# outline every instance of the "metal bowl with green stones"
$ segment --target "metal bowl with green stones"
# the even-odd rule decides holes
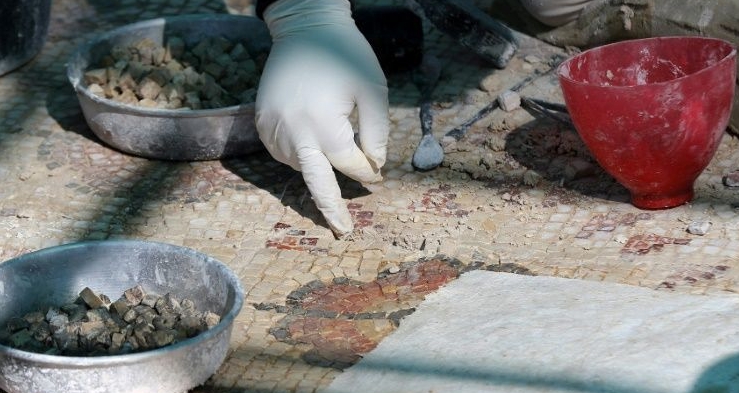
[[[105,240],[80,242],[43,249],[0,263],[0,326],[5,326],[14,318],[51,306],[62,307],[86,288],[93,288],[100,293],[118,296],[128,289],[139,286],[148,292],[162,294],[169,293],[182,299],[191,299],[197,309],[220,314],[220,322],[196,335],[160,348],[123,354],[62,356],[23,350],[0,344],[0,389],[8,393],[183,393],[202,384],[217,371],[227,355],[233,323],[242,306],[244,294],[238,278],[221,262],[194,250],[170,244],[135,240]]]
[[[226,55],[245,55],[257,62],[265,60],[271,46],[271,39],[265,23],[256,17],[224,14],[197,14],[159,18],[123,26],[97,36],[79,47],[70,58],[67,65],[67,76],[75,90],[85,119],[96,136],[107,145],[126,153],[152,159],[188,161],[221,159],[250,153],[263,149],[254,122],[254,102],[255,86],[246,87],[235,84],[227,86],[236,72],[244,73],[244,63],[239,57],[230,63]],[[103,79],[97,87],[89,78],[96,72],[104,79],[111,75],[121,63],[115,56],[123,49],[140,47],[142,42],[156,45],[157,49],[168,48],[171,38],[176,38],[188,48],[203,47],[210,51],[214,49],[209,40],[223,40],[238,45],[238,51],[230,48],[210,59],[201,58],[198,73],[208,78],[208,87],[200,94],[204,101],[182,106],[167,103],[187,100],[180,90],[173,99],[172,89],[156,77],[148,78],[159,83],[154,94],[139,79],[135,88],[141,101],[135,104],[118,89],[113,99],[109,88]],[[122,71],[139,77],[140,67],[131,67]],[[251,92],[252,100],[243,96],[244,92]],[[258,68],[252,71],[258,77],[261,72]],[[109,67],[109,72],[98,72]],[[218,79],[218,83],[212,83],[213,78]],[[172,100],[162,100],[165,95]],[[167,93],[159,93],[160,88]],[[221,95],[222,90],[229,93]]]

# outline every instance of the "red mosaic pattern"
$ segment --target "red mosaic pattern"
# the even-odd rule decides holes
[[[708,286],[714,284],[716,280],[723,279],[730,267],[725,265],[718,265],[716,266],[705,266],[682,270],[668,276],[658,287],[658,289],[673,289],[678,286],[685,285],[693,287]]]
[[[317,248],[318,238],[314,237],[306,236],[306,231],[292,228],[292,226],[282,222],[278,222],[273,227],[273,232],[271,238],[266,241],[266,247],[282,250],[315,251],[322,251]]]
[[[622,226],[633,227],[636,222],[640,220],[649,220],[653,216],[649,213],[642,213],[636,214],[632,213],[620,214],[614,212],[606,214],[598,214],[594,216],[584,225],[579,233],[574,237],[584,239],[591,237],[595,232],[599,231],[610,232],[614,231],[617,227]]]
[[[342,279],[328,285],[310,283],[288,296],[288,305],[272,307],[288,314],[270,332],[279,340],[294,344],[307,344],[312,347],[303,356],[308,363],[342,369],[355,363],[364,354],[375,348],[381,339],[393,331],[400,318],[413,312],[415,306],[423,300],[425,296],[458,277],[463,269],[459,262],[438,258],[428,260],[421,260],[403,268],[397,273],[380,275],[375,281],[363,283]],[[373,321],[384,319],[392,321],[378,324],[389,328],[377,330]],[[258,308],[269,309],[269,305],[257,305]]]
[[[282,222],[278,222],[273,227],[271,236],[266,242],[265,247],[283,250],[294,250],[327,253],[327,250],[318,247],[318,237],[308,236],[305,230],[293,228],[292,225]],[[374,212],[362,209],[363,205],[356,203],[349,203],[348,208],[354,222],[355,228],[362,228],[374,226]]]
[[[359,229],[362,228],[370,227],[375,223],[373,222],[374,216],[374,212],[367,210],[362,210],[363,204],[355,203],[351,202],[347,206],[354,221],[354,226]]]
[[[300,301],[301,307],[306,310],[321,310],[333,312],[340,314],[352,314],[364,312],[376,312],[391,309],[400,309],[404,303],[422,300],[425,295],[436,290],[445,284],[459,276],[459,271],[441,259],[433,259],[419,263],[397,273],[383,277],[367,283],[356,283],[352,282],[337,284],[315,289],[305,295]]]
[[[288,321],[287,328],[291,341],[312,345],[313,349],[308,354],[309,360],[320,363],[333,366],[347,366],[355,363],[361,358],[361,354],[369,352],[377,346],[378,342],[364,334],[358,327],[356,321],[343,319],[332,319],[316,317],[305,317]]]
[[[646,254],[653,250],[661,250],[666,245],[672,244],[677,245],[686,245],[690,243],[690,239],[666,237],[653,234],[641,234],[630,237],[622,249],[621,252],[641,255]]]
[[[420,201],[413,202],[409,207],[410,211],[421,212],[425,211],[434,213],[434,214],[447,217],[450,216],[461,217],[469,215],[469,211],[463,209],[455,202],[456,194],[451,191],[451,185],[442,185],[437,188],[427,190]]]

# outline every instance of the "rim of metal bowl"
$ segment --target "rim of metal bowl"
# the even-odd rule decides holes
[[[79,70],[81,75],[75,75],[73,65],[80,59],[85,58],[94,46],[128,31],[137,30],[146,27],[162,25],[174,22],[184,23],[189,20],[198,21],[214,20],[220,22],[231,20],[235,22],[247,20],[262,21],[255,17],[246,15],[216,14],[192,14],[186,15],[163,17],[132,23],[109,30],[101,34],[92,33],[95,37],[78,46],[67,62],[67,77],[77,92],[82,94],[88,99],[118,109],[146,116],[179,117],[198,117],[232,115],[250,111],[256,103],[245,103],[218,108],[204,109],[173,109],[140,107],[122,103],[93,94],[81,81],[85,70]]]
[[[135,353],[97,356],[71,356],[51,355],[25,351],[0,344],[0,356],[6,356],[39,364],[48,365],[58,368],[86,368],[115,365],[124,365],[164,357],[169,353],[187,350],[194,345],[210,340],[231,326],[243,306],[244,292],[239,279],[230,268],[215,258],[196,250],[187,247],[161,242],[137,240],[91,240],[71,243],[47,248],[18,256],[0,264],[0,265],[21,263],[33,256],[53,253],[63,250],[100,244],[111,245],[127,245],[144,244],[148,246],[155,246],[173,250],[187,251],[204,258],[224,271],[226,276],[232,280],[235,289],[234,304],[215,326],[193,337],[171,345]]]

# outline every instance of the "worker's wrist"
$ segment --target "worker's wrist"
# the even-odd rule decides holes
[[[264,19],[264,13],[269,6],[277,2],[282,1],[289,1],[287,0],[258,0],[256,1],[255,12],[256,16],[260,18],[260,19]],[[353,9],[354,3],[352,0],[350,0],[350,5]],[[311,0],[314,1],[316,0]]]
[[[267,7],[280,0],[257,0],[255,8],[255,15],[261,19],[263,19],[263,14]]]

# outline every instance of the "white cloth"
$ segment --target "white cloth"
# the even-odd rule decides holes
[[[593,1],[591,0],[521,0],[523,7],[535,18],[544,24],[554,27],[563,25],[576,19],[584,8]]]
[[[389,129],[388,92],[386,79],[372,48],[357,28],[351,16],[350,3],[345,0],[281,0],[267,7],[263,16],[273,40],[273,45],[261,78],[256,104],[256,124],[261,140],[274,158],[301,172],[317,206],[336,235],[340,237],[353,231],[353,223],[332,168],[360,182],[376,182],[382,179],[380,169],[385,163]],[[348,117],[357,106],[359,146],[355,142],[354,131]]]

